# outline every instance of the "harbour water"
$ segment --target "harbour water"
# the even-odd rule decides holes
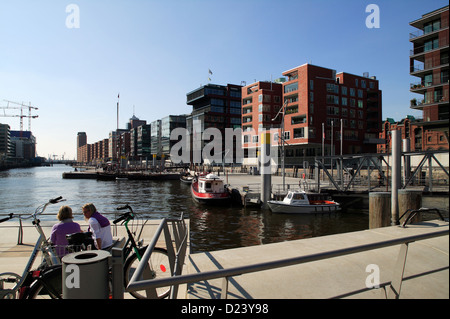
[[[190,195],[189,186],[177,181],[131,181],[127,180],[107,181],[76,179],[62,179],[62,172],[73,170],[69,166],[58,165],[51,167],[41,167],[22,169],[16,169],[0,172],[0,193],[1,201],[0,214],[15,213],[25,214],[34,212],[36,207],[53,197],[62,196],[67,200],[63,203],[72,207],[76,219],[82,220],[81,206],[92,201],[100,212],[114,212],[116,207],[125,204],[130,204],[136,212],[145,214],[148,219],[159,219],[165,217],[178,217],[182,212],[190,218],[191,235],[191,248],[194,252],[215,250],[261,244],[355,230],[366,229],[368,221],[367,211],[363,211],[352,213],[311,216],[275,215],[266,210],[236,207],[211,207],[200,205],[193,201]],[[56,214],[59,207],[55,205],[48,208],[45,215],[40,219],[56,221]]]
[[[100,212],[114,213],[116,207],[125,204],[130,204],[135,212],[144,214],[147,219],[160,219],[166,217],[179,217],[182,212],[190,219],[191,252],[209,251],[269,243],[368,229],[368,210],[367,206],[347,208],[338,213],[318,215],[299,215],[273,214],[268,210],[253,208],[231,207],[208,207],[200,205],[192,200],[188,186],[177,180],[169,181],[132,181],[128,180],[102,181],[83,179],[62,179],[62,173],[74,169],[64,165],[56,165],[52,167],[40,167],[21,169],[14,169],[0,172],[0,214],[30,214],[39,206],[51,198],[62,196],[67,200],[63,203],[72,207],[76,220],[82,220],[81,206],[90,202],[94,203]],[[55,220],[59,205],[49,206],[46,212],[50,215],[41,216],[43,220]]]

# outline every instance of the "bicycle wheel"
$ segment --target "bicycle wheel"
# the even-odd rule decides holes
[[[152,253],[149,260],[147,267],[144,271],[144,279],[166,278],[171,276],[170,266],[168,257],[167,250],[160,248],[155,248]],[[134,252],[126,261],[124,267],[124,275],[125,287],[127,286],[133,275],[140,261],[138,260],[137,256]],[[157,297],[160,299],[165,298],[169,295],[170,291],[170,286],[166,287],[160,287],[156,289]],[[147,295],[145,290],[140,291],[135,291],[129,293],[137,299],[147,299]],[[146,247],[139,249],[139,253],[141,258],[145,252]]]
[[[37,279],[31,284],[28,294],[26,298],[29,299],[58,299],[62,298],[62,267],[56,267],[44,273]]]

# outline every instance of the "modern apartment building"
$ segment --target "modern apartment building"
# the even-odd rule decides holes
[[[87,137],[86,132],[78,132],[77,137],[77,162],[84,162],[83,157],[85,154],[86,150],[83,150],[82,147],[87,144]]]
[[[16,131],[10,130],[10,141],[13,146],[14,151],[12,155],[13,156],[20,159],[31,160],[36,157],[36,139],[33,134],[29,131]]]
[[[281,100],[275,97],[280,93],[278,84],[272,86],[272,90],[268,90],[259,84],[245,87],[243,91],[243,127],[250,128],[250,122],[253,129],[275,127],[281,122],[272,121],[278,105],[284,104],[284,121],[285,163],[289,165],[296,165],[306,160],[312,162],[315,156],[322,156],[322,142],[327,155],[340,155],[342,146],[342,154],[375,153],[379,139],[378,135],[381,130],[382,103],[378,80],[374,77],[367,74],[360,76],[342,72],[336,74],[335,70],[309,64],[305,64],[281,73],[287,80],[281,84]],[[258,137],[253,136],[251,141],[249,137],[243,139],[248,142],[257,142]],[[274,136],[274,141],[279,140],[277,134],[281,134],[281,128]],[[245,148],[253,145],[244,143]],[[343,139],[341,144],[341,130],[343,134]]]
[[[162,154],[166,160],[170,160],[170,153],[172,146],[178,141],[171,141],[170,136],[173,129],[180,128],[186,128],[186,115],[170,115],[161,119],[161,150]]]
[[[410,25],[418,30],[410,33],[410,42],[414,45],[410,52],[410,74],[417,78],[414,82],[410,84],[410,91],[421,95],[411,100],[411,108],[423,111],[422,135],[422,149],[436,149],[437,146],[425,145],[428,141],[446,139],[448,148],[449,102],[449,6],[444,7],[425,14],[420,18],[411,22]]]
[[[2,161],[6,161],[7,157],[9,156],[10,150],[10,126],[7,124],[1,124],[0,122],[0,164]]]
[[[283,87],[281,80],[277,82],[257,82],[249,85],[242,88],[242,117],[243,145],[244,149],[257,148],[259,144],[260,134],[256,134],[264,130],[269,130],[273,129],[277,132],[282,121],[282,117],[281,113],[277,116],[283,104]],[[273,136],[275,142],[278,143],[278,132]]]
[[[211,127],[217,128],[221,132],[222,138],[222,153],[230,151],[225,148],[225,128],[241,128],[241,90],[242,86],[230,84],[225,85],[207,84],[187,93],[187,104],[192,106],[192,113],[186,119],[186,126],[191,134],[191,152],[199,153],[208,142],[203,140],[199,143],[192,143],[192,139],[200,139],[200,136],[193,136],[193,131],[202,132]],[[191,163],[200,159],[193,158],[191,153]],[[196,126],[194,129],[194,123]]]

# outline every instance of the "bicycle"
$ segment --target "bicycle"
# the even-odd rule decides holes
[[[11,213],[8,217],[1,219],[0,223],[4,222],[13,218],[18,218],[21,220],[33,219],[32,223],[36,228],[39,234],[37,241],[21,276],[12,272],[0,273],[0,299],[26,299],[35,298],[41,295],[47,295],[53,298],[60,296],[62,292],[61,277],[61,261],[54,249],[46,237],[44,232],[37,217],[45,211],[48,205],[55,204],[63,201],[62,197],[57,197],[38,207],[30,216],[26,217]],[[40,265],[34,271],[32,268],[39,252],[42,252],[42,260]],[[5,289],[4,283],[15,285],[9,289]]]
[[[130,221],[138,219],[138,215],[134,213],[132,208],[128,205],[115,208],[118,210],[123,210],[128,209],[128,211],[120,215],[112,222],[115,224],[121,223],[125,228],[127,235],[127,239],[124,245],[123,251],[124,273],[124,286],[127,286],[148,246],[143,246],[143,240],[139,240],[146,223],[142,223],[138,237],[134,238],[138,229],[138,224],[131,226],[131,231],[129,225]],[[171,276],[169,264],[168,254],[166,249],[155,247],[149,260],[149,264],[145,271],[145,279],[151,279]],[[89,246],[94,247],[91,233],[77,233],[66,236],[69,243],[68,250],[75,251],[86,250]],[[163,287],[156,290],[158,299],[166,298],[170,292],[170,287]],[[129,294],[138,299],[146,299],[147,295],[145,291],[134,291]]]
[[[142,223],[139,234],[136,240],[134,236],[136,232],[131,231],[128,225],[130,221],[138,218],[129,205],[124,205],[126,206],[117,207],[117,210],[123,210],[127,209],[128,211],[122,214],[112,222],[115,224],[122,222],[127,232],[127,239],[124,250],[124,283],[126,287],[131,279],[140,261],[148,246],[143,246],[143,240],[139,240],[143,230],[145,223]],[[155,247],[152,253],[147,266],[144,272],[144,279],[152,279],[157,278],[170,277],[171,275],[169,260],[167,250],[163,248]],[[166,298],[170,292],[170,287],[161,287],[156,289],[158,299]],[[143,299],[147,298],[147,295],[145,291],[135,291],[129,292],[132,296],[138,299]]]

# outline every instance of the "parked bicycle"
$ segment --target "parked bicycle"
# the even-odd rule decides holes
[[[139,240],[145,225],[142,221],[139,215],[135,214],[129,205],[125,205],[117,208],[117,210],[129,210],[121,215],[117,219],[112,222],[115,224],[122,223],[125,227],[127,234],[127,239],[124,250],[124,282],[126,288],[148,246],[143,246],[143,240]],[[155,247],[152,253],[144,273],[144,279],[150,279],[170,277],[171,273],[167,249]],[[159,287],[156,292],[158,298],[166,298],[170,292],[170,287]],[[148,297],[145,290],[141,291],[133,291],[129,293],[139,299],[144,299]],[[130,231],[129,223],[133,220],[133,224]],[[139,230],[139,234],[135,238],[137,230]],[[134,223],[135,219],[138,222]]]
[[[35,212],[26,217],[12,213],[7,217],[0,220],[1,223],[14,218],[18,218],[22,220],[32,219],[32,223],[38,232],[39,236],[25,268],[21,275],[11,272],[0,273],[0,299],[25,299],[34,298],[42,295],[46,295],[55,298],[60,297],[62,292],[61,277],[61,261],[56,253],[54,248],[46,237],[38,218],[46,209],[49,205],[58,203],[63,201],[62,197],[57,197],[38,207]],[[43,254],[40,265],[35,269],[32,268],[39,253]],[[6,288],[5,285],[8,286],[12,285],[12,288]]]
[[[125,228],[127,234],[127,238],[123,248],[124,276],[124,285],[127,286],[148,246],[143,246],[143,242],[140,238],[146,222],[143,221],[138,214],[134,213],[132,209],[129,205],[117,207],[117,210],[128,210],[112,222],[115,224],[121,223]],[[144,272],[144,279],[151,279],[169,277],[171,276],[168,254],[166,249],[155,247],[150,258],[147,266]],[[91,233],[78,233],[66,236],[69,243],[68,247],[70,251],[77,251],[84,250],[89,246],[94,247]],[[170,292],[170,287],[163,287],[156,289],[157,297],[161,299],[167,297]],[[132,296],[138,299],[147,299],[147,292],[144,290],[129,292]]]

